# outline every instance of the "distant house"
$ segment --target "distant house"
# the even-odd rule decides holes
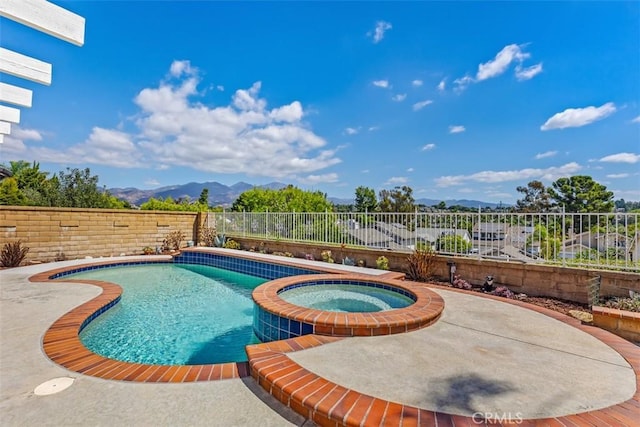
[[[627,253],[632,240],[619,233],[594,233],[587,231],[573,236],[569,239],[565,240],[564,245],[566,247],[573,245],[582,245],[599,252],[604,253],[611,249],[615,249]]]
[[[391,248],[396,246],[393,238],[373,228],[360,228],[356,229],[346,229],[344,232],[350,236],[350,240],[353,244],[365,246],[373,248]]]
[[[473,240],[504,240],[507,234],[508,225],[500,223],[486,223],[482,222],[475,225],[473,229]]]
[[[471,242],[471,238],[469,232],[465,229],[443,228],[419,227],[415,231],[418,241],[435,248],[437,242],[440,238],[453,235],[456,236],[460,236],[463,240],[467,242]]]
[[[592,249],[590,247],[577,243],[571,244],[560,249],[555,258],[562,259],[574,259],[583,254],[589,253]]]
[[[374,224],[375,229],[387,236],[389,236],[399,247],[406,248],[415,249],[416,242],[421,242],[415,232],[408,229],[405,225],[398,223],[387,223],[379,221]]]
[[[512,245],[518,247],[525,247],[528,240],[531,244],[531,238],[533,235],[536,227],[530,226],[511,226],[509,230],[509,237]]]

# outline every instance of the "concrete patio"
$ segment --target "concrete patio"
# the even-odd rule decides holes
[[[591,334],[535,311],[491,299],[434,288],[445,299],[445,311],[440,320],[430,327],[409,333],[379,337],[350,338],[313,348],[287,354],[295,363],[330,381],[363,394],[431,411],[471,416],[476,412],[496,414],[510,413],[512,417],[545,418],[596,410],[625,402],[633,402],[631,415],[636,416],[638,376],[629,362],[608,345]],[[98,295],[100,290],[94,286],[68,283],[32,283],[27,280],[31,275],[65,265],[82,264],[96,259],[44,264],[0,271],[0,409],[2,424],[6,426],[88,425],[261,426],[313,425],[264,391],[251,377],[218,381],[172,384],[149,384],[98,379],[66,370],[50,361],[42,350],[42,337],[51,324],[69,310]],[[35,395],[34,389],[47,380],[69,376],[75,380],[67,390],[45,396]],[[631,354],[639,360],[640,348],[634,346]]]

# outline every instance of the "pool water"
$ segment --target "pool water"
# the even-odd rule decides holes
[[[252,331],[253,310],[252,289],[267,281],[261,278],[208,266],[176,264],[156,264],[150,265],[105,268],[66,276],[75,279],[83,278],[108,281],[120,285],[123,289],[121,301],[89,324],[80,334],[80,339],[87,348],[100,355],[122,361],[146,364],[182,365],[208,364],[247,361],[244,346],[260,342]]]
[[[407,307],[415,302],[411,299],[399,293],[383,289],[367,286],[340,284],[326,284],[322,285],[303,286],[287,290],[279,294],[282,299],[292,304],[318,310],[338,312],[377,312]]]

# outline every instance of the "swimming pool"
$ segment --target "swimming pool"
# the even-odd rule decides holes
[[[126,362],[169,365],[191,365],[247,361],[244,346],[260,342],[252,332],[253,303],[251,299],[251,291],[267,279],[204,265],[174,264],[166,263],[105,268],[67,276],[74,279],[95,279],[116,283],[124,289],[120,302],[88,324],[80,334],[81,341],[90,350],[103,356]]]
[[[385,311],[409,306],[414,303],[413,299],[396,291],[370,286],[364,286],[353,284],[330,284],[315,284],[311,286],[300,286],[280,292],[279,296],[285,301],[300,306],[324,311],[360,313]]]

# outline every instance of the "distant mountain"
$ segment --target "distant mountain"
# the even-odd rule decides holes
[[[192,201],[197,200],[205,187],[209,190],[208,205],[230,207],[240,194],[255,187],[260,188],[276,190],[286,187],[285,183],[274,182],[263,185],[255,185],[244,182],[239,182],[229,186],[216,182],[207,182],[201,183],[191,182],[186,184],[166,186],[151,190],[142,190],[130,187],[126,188],[112,188],[107,190],[114,196],[138,206],[151,198],[165,198],[170,197],[175,200],[188,198]],[[456,200],[444,200],[447,207],[458,205],[469,208],[498,208],[499,204],[466,199]],[[331,203],[339,205],[348,205],[354,203],[354,199],[327,197]],[[439,204],[441,200],[423,198],[415,200],[418,205],[433,206]]]
[[[134,205],[140,205],[152,198],[165,198],[170,197],[175,200],[188,198],[193,201],[198,199],[203,189],[207,188],[209,191],[208,204],[214,206],[230,206],[237,198],[242,193],[255,187],[259,188],[278,189],[286,187],[286,184],[275,182],[263,185],[254,185],[243,182],[239,182],[230,186],[225,185],[218,182],[208,182],[200,183],[192,182],[188,184],[167,186],[151,190],[142,190],[135,188],[112,188],[108,190],[113,196],[125,200]]]
[[[444,200],[446,207],[456,206],[460,206],[468,208],[478,208],[478,207],[495,209],[500,206],[500,204],[473,200],[460,199],[462,200],[448,199],[450,200]],[[334,204],[341,205],[349,205],[355,203],[354,199],[328,197],[328,200]],[[438,204],[443,200],[429,199],[422,198],[415,200],[415,203],[430,207]],[[502,204],[503,207],[507,207],[510,205]]]
[[[501,206],[506,207],[511,205],[504,204],[485,202],[476,200],[458,199],[449,199],[444,201],[447,207],[456,206],[460,206],[468,208],[478,208],[478,207],[495,209]],[[443,200],[427,199],[420,199],[416,200],[416,204],[422,204],[426,206],[432,206],[437,205]]]

